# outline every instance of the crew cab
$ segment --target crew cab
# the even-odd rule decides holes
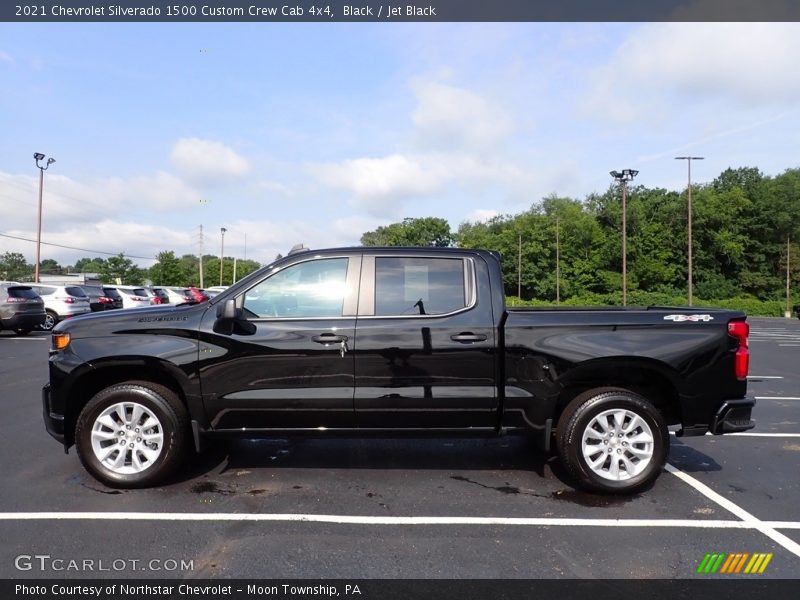
[[[491,251],[444,248],[355,248],[295,252],[249,275],[208,302],[99,313],[62,322],[53,330],[48,383],[42,391],[46,430],[68,449],[74,444],[85,468],[105,485],[138,488],[158,483],[180,465],[186,453],[214,436],[367,435],[533,435],[547,451],[553,443],[567,470],[579,486],[599,492],[632,492],[651,484],[663,469],[669,449],[671,425],[679,436],[740,432],[752,428],[753,399],[747,396],[748,326],[743,312],[699,308],[523,309],[506,307],[499,257]]]

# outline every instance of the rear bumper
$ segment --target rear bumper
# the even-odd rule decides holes
[[[21,329],[31,330],[39,327],[45,321],[46,313],[42,312],[32,313],[18,313],[2,321],[3,328],[12,330]]]
[[[717,412],[709,428],[710,433],[717,435],[747,431],[755,427],[755,423],[751,418],[751,412],[756,403],[754,398],[747,397],[745,398],[728,400],[724,401],[720,408]]]
[[[52,410],[51,395],[51,388],[49,383],[46,383],[42,390],[43,414],[44,421],[47,432],[56,440],[63,444],[65,439],[64,430],[64,415],[57,413]]]

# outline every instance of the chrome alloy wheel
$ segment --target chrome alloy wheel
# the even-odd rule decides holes
[[[154,464],[161,454],[164,438],[162,425],[153,412],[144,405],[134,402],[122,402],[111,405],[99,414],[92,425],[91,444],[95,457],[105,467],[115,473],[123,475],[140,473]]]
[[[654,451],[654,439],[652,429],[645,420],[635,412],[625,409],[611,409],[600,413],[592,419],[583,432],[581,445],[583,457],[587,465],[596,475],[611,481],[621,481],[629,479],[642,472],[651,461]]]

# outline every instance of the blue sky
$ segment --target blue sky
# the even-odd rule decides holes
[[[207,252],[218,253],[220,227],[226,227],[226,255],[243,257],[247,237],[247,257],[265,263],[297,242],[316,247],[357,243],[363,232],[406,217],[445,217],[455,229],[460,222],[522,211],[551,193],[581,198],[610,184],[609,170],[639,169],[638,182],[651,187],[683,188],[687,171],[673,156],[688,153],[707,157],[693,168],[695,181],[708,181],[728,166],[757,166],[770,175],[800,165],[797,152],[800,121],[800,27],[796,24],[537,24],[415,24],[409,23],[299,24],[20,24],[2,23],[0,37],[0,233],[35,239],[38,174],[31,156],[35,150],[58,159],[46,174],[43,241],[145,257],[169,249],[181,254],[198,252],[198,225],[205,226]],[[0,237],[0,252],[18,251],[33,261],[35,244]],[[44,247],[43,256],[68,264],[91,253]]]

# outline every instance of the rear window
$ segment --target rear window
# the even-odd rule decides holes
[[[73,286],[68,286],[70,287],[65,287],[65,291],[70,295],[76,297],[88,297],[84,291],[81,287]]]
[[[25,286],[17,286],[8,288],[8,297],[34,299],[38,297],[38,295],[31,287]]]
[[[104,295],[110,298],[115,299],[121,298],[121,297],[117,290],[113,288],[103,288],[103,291]]]
[[[103,295],[103,291],[100,287],[96,286],[82,286],[82,289],[88,294],[90,294]]]
[[[141,288],[137,288],[132,290],[132,294],[138,296],[142,296],[147,297],[148,295],[145,289]]]

